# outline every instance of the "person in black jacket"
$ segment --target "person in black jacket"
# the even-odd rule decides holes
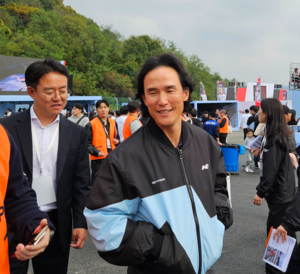
[[[258,113],[259,107],[254,105],[253,104],[250,108],[250,112],[252,116],[249,117],[247,121],[247,125],[249,126],[250,125],[254,122],[254,132],[257,127],[259,123]]]
[[[138,78],[136,99],[141,100],[141,111],[151,117],[149,122],[138,130],[107,156],[98,172],[84,212],[91,236],[100,256],[111,264],[129,266],[128,274],[141,274],[150,273],[163,274],[170,273],[185,274],[206,273],[221,255],[224,232],[232,223],[232,211],[227,201],[228,197],[226,187],[226,172],[222,152],[219,146],[207,132],[182,120],[181,113],[189,108],[194,84],[179,58],[172,54],[164,54],[160,56],[148,58],[140,71]]]
[[[261,161],[260,182],[256,188],[257,192],[253,201],[254,204],[260,206],[264,197],[269,207],[269,213],[267,221],[267,236],[271,227],[276,228],[282,223],[283,217],[293,198],[295,193],[295,187],[294,168],[291,162],[289,151],[289,139],[292,133],[286,124],[285,121],[283,109],[281,104],[276,98],[268,98],[263,100],[262,100],[258,115],[259,113],[259,123],[266,123],[265,132],[265,136],[262,142],[261,153]],[[266,265],[266,273],[282,273],[273,267],[267,264]],[[290,235],[295,237],[295,233],[292,232]]]
[[[196,118],[197,114],[197,110],[195,109],[191,109],[188,114],[190,119],[191,119],[193,125],[197,126],[203,129],[203,125],[201,121],[200,120]]]

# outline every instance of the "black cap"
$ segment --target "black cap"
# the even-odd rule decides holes
[[[291,113],[292,113],[292,109],[291,111],[288,106],[284,105],[283,106],[284,114],[288,115],[286,114]]]

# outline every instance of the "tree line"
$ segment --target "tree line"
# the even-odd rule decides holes
[[[104,96],[129,97],[133,98],[136,90],[135,81],[136,74],[146,58],[166,52],[170,52],[180,57],[195,82],[194,100],[199,100],[200,86],[200,81],[204,83],[207,95],[209,100],[214,100],[216,95],[215,83],[219,80],[227,81],[229,79],[222,79],[218,72],[214,72],[196,55],[189,56],[172,41],[166,41],[161,38],[145,35],[137,36],[133,35],[126,39],[117,31],[110,26],[98,26],[94,21],[79,14],[69,6],[65,6],[62,0],[0,0],[0,55],[36,58],[52,57],[56,60],[65,60],[67,68],[73,76],[73,95],[100,95]]]

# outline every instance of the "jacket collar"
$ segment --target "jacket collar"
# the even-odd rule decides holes
[[[156,124],[155,120],[151,117],[150,118],[150,119],[146,126],[147,128],[150,132],[153,137],[159,142],[166,146],[174,148],[173,144],[171,142],[160,127]],[[188,130],[188,126],[186,122],[182,121],[181,140],[183,145],[186,143]]]

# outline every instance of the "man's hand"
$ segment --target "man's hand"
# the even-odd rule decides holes
[[[252,152],[253,155],[257,157],[259,156],[260,150],[261,149],[253,149]]]
[[[282,238],[282,243],[284,243],[287,239],[287,231],[280,225],[276,230],[273,236],[274,241],[277,235],[277,243],[279,243],[279,240],[281,236]]]
[[[15,254],[16,258],[23,261],[26,260],[30,259],[34,257],[45,250],[45,249],[48,245],[50,240],[50,231],[48,227],[45,234],[39,242],[35,245],[26,245],[24,248],[24,245],[20,243],[16,248],[16,250]],[[42,221],[41,219],[40,225],[35,229],[34,233],[38,233],[46,224],[47,226],[47,219],[43,219]]]
[[[71,242],[70,246],[76,249],[81,249],[84,245],[85,241],[87,237],[87,230],[83,228],[74,228],[72,234],[72,244]]]
[[[295,154],[293,153],[289,153],[291,160],[292,163],[294,167],[294,169],[297,168],[298,164],[297,158]]]
[[[113,139],[114,144],[116,145],[120,142],[119,141],[118,139]]]
[[[255,195],[253,202],[254,204],[259,206],[262,204],[262,200],[264,200],[257,195]]]
[[[98,153],[98,157],[99,157],[107,155],[108,154],[106,154],[101,151]]]

